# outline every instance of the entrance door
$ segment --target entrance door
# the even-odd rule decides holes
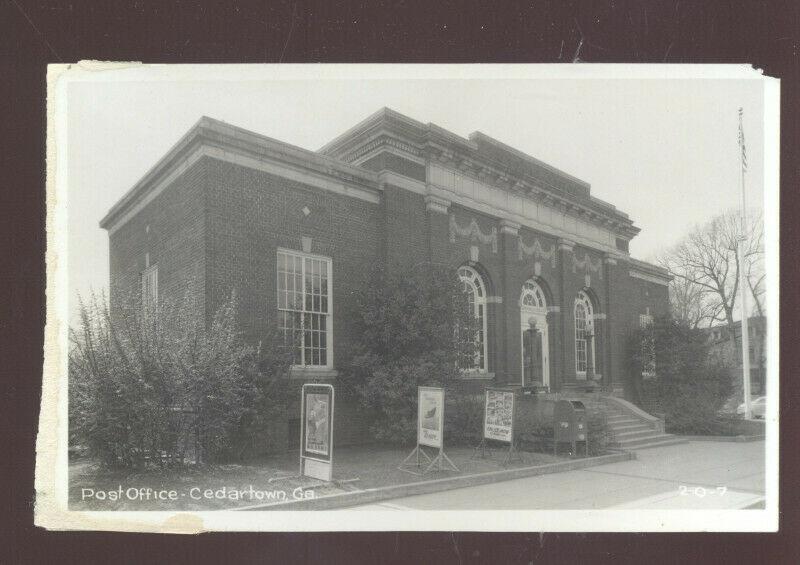
[[[535,312],[522,308],[521,313],[521,319],[522,381],[522,386],[528,386],[533,385],[549,387],[550,383],[549,376],[549,365],[548,328],[545,316]]]

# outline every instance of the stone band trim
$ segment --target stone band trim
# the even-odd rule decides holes
[[[669,286],[669,280],[660,278],[655,276],[631,270],[629,272],[629,276],[649,282],[665,286]]]
[[[373,191],[347,184],[338,179],[308,170],[304,171],[291,165],[266,158],[253,158],[240,153],[208,145],[200,145],[162,178],[130,207],[117,217],[107,221],[106,228],[111,235],[159,195],[201,158],[206,157],[260,171],[334,193],[359,199],[374,204],[380,203],[380,192],[377,188]]]

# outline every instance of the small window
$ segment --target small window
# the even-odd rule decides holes
[[[147,268],[143,271],[141,276],[142,280],[142,304],[143,310],[146,315],[155,310],[158,302],[158,268],[156,264]]]
[[[294,364],[298,366],[332,367],[332,299],[331,262],[329,258],[313,256],[291,251],[279,250],[277,255],[278,325],[283,334],[285,344],[292,349]]]

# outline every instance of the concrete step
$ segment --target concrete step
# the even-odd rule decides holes
[[[667,439],[652,442],[639,445],[633,448],[626,447],[622,447],[622,449],[629,450],[637,450],[635,451],[657,447],[664,447],[672,445],[687,443],[686,439],[675,436],[667,436]]]
[[[625,416],[617,418],[607,418],[606,421],[610,427],[616,424],[645,424],[640,419],[636,418],[632,418],[629,416],[626,417]]]
[[[652,428],[644,424],[625,424],[627,425],[615,426],[609,426],[610,430],[616,435],[623,433],[637,431],[653,431]]]
[[[650,428],[646,427],[642,429],[628,430],[620,432],[613,432],[614,439],[618,442],[624,442],[624,441],[642,438],[652,438],[654,433],[661,435],[661,432],[656,432]]]
[[[612,445],[628,450],[641,449],[647,446],[649,447],[655,444],[664,445],[675,443],[683,443],[687,440],[672,435],[654,431],[644,436],[627,439],[615,439]]]

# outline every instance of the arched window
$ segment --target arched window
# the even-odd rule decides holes
[[[546,309],[546,300],[543,292],[539,285],[532,279],[530,279],[524,283],[522,291],[521,304],[524,307],[529,307]]]
[[[580,291],[576,298],[574,308],[576,373],[579,378],[586,378],[587,370],[590,362],[594,364],[594,317],[593,306],[590,298],[584,291]]]
[[[477,321],[477,327],[475,339],[476,347],[476,352],[474,360],[470,365],[463,368],[480,371],[486,371],[487,348],[486,337],[487,330],[486,313],[486,293],[485,286],[481,277],[475,270],[470,267],[464,266],[458,269],[458,275],[464,290],[468,297],[469,306],[473,313]]]

